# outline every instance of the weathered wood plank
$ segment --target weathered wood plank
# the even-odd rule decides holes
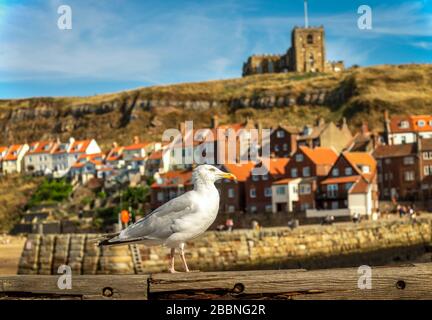
[[[358,289],[359,274],[357,268],[331,269],[325,270],[303,271],[299,270],[291,271],[287,270],[251,272],[212,272],[192,274],[155,274],[150,277],[149,299],[432,299],[432,264],[421,264],[412,266],[390,267],[372,267],[372,289]]]
[[[148,275],[117,275],[101,276],[97,275],[79,276],[72,276],[72,289],[59,289],[57,284],[59,277],[55,276],[31,275],[19,275],[17,276],[0,276],[0,299],[100,299],[131,299],[146,300],[148,291]]]
[[[72,276],[72,289],[59,290],[57,283],[58,276],[31,275],[15,276],[0,276],[0,299],[432,299],[432,263],[386,267],[372,267],[372,289],[358,289],[358,283],[360,275],[357,268],[332,269],[307,271],[303,270],[274,270],[252,271],[216,272],[200,272],[169,274],[137,275],[102,275]]]

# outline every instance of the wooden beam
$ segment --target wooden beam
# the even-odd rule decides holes
[[[146,300],[148,291],[148,275],[88,275],[72,276],[72,289],[59,289],[57,282],[60,276],[30,275],[15,275],[13,276],[0,276],[0,299],[78,299],[82,300],[86,299],[141,300]]]
[[[148,299],[152,300],[169,299],[322,299],[432,299],[432,263],[410,265],[372,268],[372,289],[359,289],[358,285],[359,277],[358,268],[352,268],[317,270],[308,271],[304,270],[274,270],[252,271],[214,272],[197,272],[172,274],[132,275],[104,275],[72,276],[72,289],[59,290],[57,283],[59,276],[26,275],[18,276],[0,276],[0,299]]]

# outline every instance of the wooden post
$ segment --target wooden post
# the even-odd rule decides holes
[[[131,275],[102,275],[72,276],[72,289],[59,289],[57,282],[60,276],[25,275],[19,276],[0,276],[0,299],[139,299],[143,300],[178,299],[309,299],[313,300],[324,299],[370,299],[432,299],[432,263],[385,267],[372,267],[372,289],[360,289],[358,283],[361,276],[358,272],[358,268],[329,269],[308,271],[304,270],[276,270],[254,271],[212,272],[198,272],[173,274]]]

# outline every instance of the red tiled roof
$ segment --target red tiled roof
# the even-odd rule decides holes
[[[147,147],[147,146],[151,144],[151,142],[148,142],[144,143],[140,143],[134,144],[127,146],[124,147],[124,150],[132,150],[143,149]]]
[[[34,143],[30,144],[30,148],[27,153],[30,154],[48,153],[52,153],[54,150],[56,146],[56,143],[52,141],[40,141],[38,142],[32,142]]]
[[[269,173],[276,176],[285,174],[285,168],[288,163],[290,160],[290,158],[271,158],[270,160],[270,164]]]
[[[18,153],[22,147],[24,145],[14,145],[10,146],[4,158],[2,159],[5,161],[14,161],[18,159]]]
[[[338,157],[336,151],[331,148],[321,147],[317,147],[313,149],[310,148],[305,146],[300,146],[299,149],[301,149],[305,155],[311,159],[316,165],[333,165],[337,159]]]
[[[352,176],[334,177],[330,177],[322,181],[321,184],[334,184],[345,183],[354,182],[358,181],[361,177],[358,175],[354,175],[356,176]]]
[[[407,116],[395,116],[391,117],[390,122],[390,128],[392,132],[396,133],[413,132],[417,132],[432,131],[432,115],[409,115]],[[407,121],[409,125],[407,128],[401,128],[399,124],[403,121]],[[421,121],[425,122],[423,126],[420,126],[419,123]]]
[[[106,161],[116,161],[122,158],[122,154],[124,147],[115,147],[108,152],[107,156]]]
[[[163,181],[161,183],[155,182],[151,185],[151,188],[169,187],[173,186],[177,186],[181,184],[184,185],[190,185],[192,182],[192,171],[188,170],[184,170],[182,171],[170,171],[164,174],[161,174],[160,177]]]
[[[230,173],[234,174],[237,178],[238,181],[243,182],[247,180],[256,164],[253,162],[247,162],[249,163],[241,164],[225,164],[223,165],[226,170]]]
[[[378,145],[373,154],[376,158],[400,157],[416,154],[415,153],[415,144],[411,143],[410,144],[388,145]]]
[[[368,191],[369,187],[369,183],[364,179],[360,179],[357,183],[355,183],[351,190],[349,192],[350,194],[365,193]]]
[[[88,147],[92,140],[84,140],[80,141],[74,141],[73,145],[72,143],[72,148],[70,149],[70,153],[85,153]]]
[[[364,177],[369,180],[374,173],[375,173],[377,165],[376,161],[372,156],[371,154],[364,152],[346,152],[342,154],[347,160],[357,171],[359,173]],[[367,173],[362,172],[360,168],[362,166],[368,166],[369,168],[369,172]]]
[[[299,180],[301,178],[283,178],[285,179],[281,179],[274,182],[273,185],[284,185],[289,183],[295,180]]]

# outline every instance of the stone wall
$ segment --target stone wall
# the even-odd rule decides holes
[[[305,226],[292,230],[288,228],[264,228],[259,231],[245,230],[238,230],[231,232],[221,232],[211,231],[206,233],[201,237],[187,244],[186,253],[190,268],[203,271],[294,268],[316,268],[387,264],[393,261],[409,260],[425,252],[427,246],[432,245],[432,219],[426,216],[413,223],[407,220],[385,220],[377,222],[364,222],[360,224],[344,223],[328,226]],[[65,262],[71,266],[74,274],[131,274],[135,271],[131,249],[127,246],[97,248],[91,239],[97,235],[74,235],[30,235],[23,251],[19,269],[19,274],[41,274],[56,273],[57,266]],[[147,247],[140,245],[141,260],[144,272],[156,272],[165,271],[168,263],[168,249],[161,247]],[[181,270],[180,258],[176,258],[177,268]]]

